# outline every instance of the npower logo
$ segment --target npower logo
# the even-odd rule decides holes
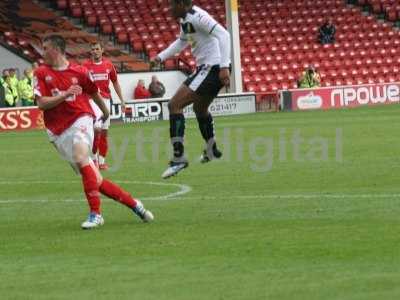
[[[31,127],[32,126],[32,122],[30,116],[30,111],[26,110],[27,111],[22,111],[17,110],[13,111],[0,111],[0,129],[3,130],[11,130],[19,128],[20,129],[26,129]]]
[[[331,107],[346,106],[353,106],[384,103],[391,103],[400,101],[400,86],[397,84],[388,84],[386,85],[381,85],[359,86],[341,88],[333,89],[331,93]]]

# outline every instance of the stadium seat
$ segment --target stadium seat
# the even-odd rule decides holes
[[[174,59],[168,59],[164,62],[164,66],[165,70],[175,70],[177,67],[176,60]]]

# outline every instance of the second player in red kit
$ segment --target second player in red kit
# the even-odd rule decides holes
[[[121,102],[122,110],[125,111],[125,104],[117,77],[117,73],[114,66],[111,61],[103,57],[104,49],[100,43],[96,42],[96,43],[91,44],[91,59],[84,62],[83,64],[89,71],[92,75],[94,81],[98,88],[99,88],[100,94],[103,98],[108,109],[111,109],[111,92],[109,86],[111,82]],[[93,152],[101,170],[107,170],[108,166],[105,161],[108,151],[108,131],[110,124],[110,118],[104,121],[100,120],[102,113],[95,104],[91,101],[92,108],[96,115],[97,120],[94,126],[95,134],[93,148]]]

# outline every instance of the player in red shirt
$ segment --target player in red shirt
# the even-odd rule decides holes
[[[115,68],[111,61],[103,57],[104,50],[102,46],[99,42],[91,43],[91,59],[84,62],[83,64],[89,71],[92,75],[95,82],[100,91],[100,95],[103,97],[107,107],[110,109],[111,105],[111,94],[109,86],[110,82],[111,81],[116,92],[121,102],[122,110],[123,112],[125,109],[125,102],[122,96],[121,88],[117,76]],[[93,149],[93,153],[98,159],[99,167],[102,171],[108,169],[108,165],[104,161],[108,151],[108,131],[110,124],[110,120],[109,118],[103,122],[100,119],[102,114],[97,105],[92,100],[90,102],[98,120],[95,124],[95,132]]]
[[[109,112],[98,92],[98,89],[86,68],[69,62],[65,56],[65,50],[66,44],[64,38],[58,35],[52,35],[45,38],[43,43],[45,64],[37,68],[34,73],[35,91],[35,98],[40,109],[44,111],[44,121],[50,140],[64,159],[70,162],[75,171],[81,174],[84,191],[90,208],[89,218],[81,224],[83,229],[91,229],[104,224],[104,220],[101,214],[100,205],[100,193],[109,197],[127,206],[145,222],[153,220],[153,216],[150,211],[146,210],[141,202],[135,199],[128,193],[112,182],[103,178],[91,159],[90,155],[93,142],[93,124],[95,116],[89,102],[89,95],[101,109],[103,119],[109,118]]]

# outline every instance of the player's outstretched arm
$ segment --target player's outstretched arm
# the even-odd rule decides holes
[[[220,53],[221,53],[220,72],[219,76],[221,81],[225,86],[229,86],[230,80],[230,74],[229,70],[231,53],[231,40],[229,32],[225,28],[218,24],[213,28],[213,29],[211,34],[216,37],[219,43]]]
[[[151,65],[155,63],[157,64],[162,62],[180,52],[188,45],[187,41],[186,41],[179,37],[180,38],[176,39],[173,43],[171,43],[169,47],[161,52],[156,57],[152,59],[150,63]]]
[[[122,111],[125,111],[125,107],[126,107],[124,99],[123,99],[121,87],[118,80],[112,82],[114,89],[116,92],[121,102]]]
[[[69,98],[70,97],[74,97],[82,93],[82,88],[78,85],[72,85],[67,91],[54,96],[42,96],[36,95],[35,98],[38,105],[39,109],[44,110],[52,109]]]
[[[221,61],[220,66],[221,68],[228,67],[229,67],[230,63],[231,53],[231,38],[229,32],[223,27],[219,24],[217,24],[213,29],[211,33],[214,37],[216,37],[219,43],[220,52],[221,56]]]
[[[103,99],[98,92],[94,93],[95,94],[90,95],[93,100],[100,109],[101,110],[103,114],[102,119],[104,121],[108,119],[109,117],[109,111],[105,104],[105,103]]]

